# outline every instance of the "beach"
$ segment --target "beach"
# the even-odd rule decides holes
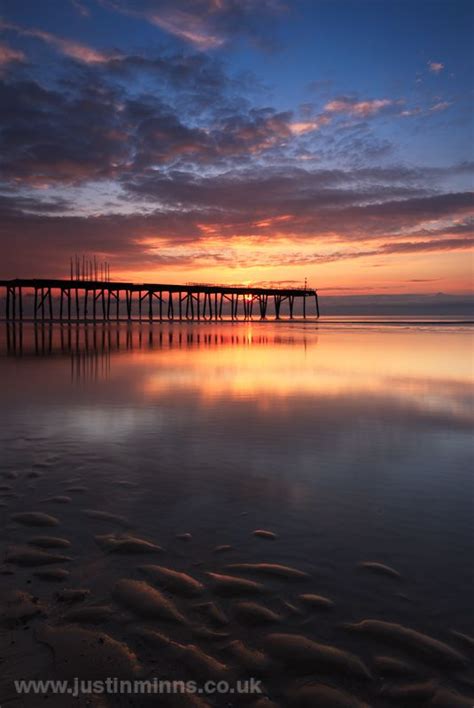
[[[15,679],[148,679],[204,682],[221,680],[233,687],[254,677],[263,692],[144,696],[101,692],[80,695],[74,705],[113,706],[181,705],[186,706],[469,706],[474,695],[472,597],[473,481],[472,328],[466,322],[387,320],[193,323],[3,326],[0,339],[0,441],[1,605],[0,630],[1,706],[45,706],[44,695],[18,695]],[[47,705],[71,705],[58,695],[49,697]]]

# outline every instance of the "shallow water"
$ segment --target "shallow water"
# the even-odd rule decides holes
[[[220,571],[227,563],[280,562],[310,573],[311,579],[301,584],[259,577],[271,591],[263,604],[285,615],[276,630],[231,624],[230,635],[259,648],[268,631],[292,632],[354,651],[370,666],[375,653],[408,658],[403,651],[343,630],[340,624],[369,618],[384,619],[412,627],[456,646],[451,629],[472,634],[473,449],[472,330],[463,324],[301,322],[273,323],[116,325],[1,329],[0,335],[0,443],[2,450],[0,473],[18,472],[17,478],[1,478],[2,551],[38,535],[61,536],[71,541],[70,577],[61,587],[89,587],[95,604],[109,604],[116,579],[139,576],[135,566],[154,562],[188,572],[209,585],[205,571]],[[1,656],[7,658],[1,705],[36,705],[34,698],[16,700],[10,684],[12,677],[55,676],[50,649],[34,640],[35,626],[45,618],[2,630]],[[13,574],[1,577],[3,587],[29,591],[45,603],[49,623],[59,616],[54,597],[59,585],[33,577],[34,568],[13,565]],[[106,554],[93,537],[114,532],[128,533],[164,546],[160,557]],[[334,610],[291,616],[282,604],[305,592],[329,596],[336,604]],[[382,676],[370,688],[347,677],[331,676],[324,682],[343,687],[373,705],[384,705]],[[55,528],[33,528],[13,522],[11,514],[36,510],[60,518]],[[474,692],[465,682],[469,672],[454,676],[421,664],[421,674],[467,694]],[[141,650],[125,618],[105,621],[101,629]],[[376,561],[393,567],[403,576],[399,580],[355,568],[360,561]],[[268,694],[282,705],[289,680],[272,673],[265,682]],[[126,517],[131,528],[83,514],[86,508]],[[215,642],[201,645],[214,656],[225,656],[225,646]],[[190,642],[186,627],[166,632],[181,642]],[[276,532],[276,541],[253,536],[255,528]],[[209,700],[210,705],[241,705],[236,698]],[[182,676],[179,659],[160,668]],[[225,597],[220,603],[232,618],[233,602]],[[233,550],[216,555],[214,547],[230,544]],[[71,502],[45,501],[59,495],[70,496]],[[181,533],[192,533],[191,541],[175,538]]]

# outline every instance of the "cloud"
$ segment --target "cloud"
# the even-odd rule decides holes
[[[298,111],[280,110],[257,99],[250,80],[230,77],[218,57],[198,52],[149,53],[145,56],[102,52],[39,30],[8,25],[9,30],[41,40],[76,62],[62,60],[46,82],[41,71],[11,71],[0,83],[0,214],[1,270],[5,275],[44,266],[44,275],[61,271],[73,251],[92,251],[112,260],[117,270],[152,270],[159,266],[198,268],[224,264],[226,268],[322,263],[359,258],[394,257],[417,252],[447,252],[468,248],[472,227],[467,218],[473,210],[472,194],[445,186],[464,183],[473,169],[472,162],[442,168],[410,167],[387,161],[396,154],[386,136],[376,136],[370,118],[392,110],[398,114],[401,101],[385,98],[336,97],[304,105]],[[204,2],[178,4],[181,11],[198,13],[197,7],[205,8],[206,25],[228,41],[233,35],[227,20],[249,3]],[[137,2],[140,13],[172,6],[168,3]]]
[[[8,83],[0,80],[0,177],[17,185],[24,183],[41,185],[54,183],[65,184],[75,183],[79,181],[111,177],[119,164],[125,163],[128,155],[120,114],[117,110],[119,96],[113,91],[91,85],[75,94],[44,88],[34,81],[24,81]]]
[[[291,132],[295,135],[301,135],[312,132],[319,129],[323,126],[330,124],[330,117],[322,115],[317,118],[312,120],[296,122],[289,123],[289,128]]]
[[[444,63],[433,61],[429,61],[428,63],[429,71],[436,74],[440,73],[445,67]]]
[[[474,246],[474,238],[463,238],[455,239],[446,239],[426,241],[418,241],[400,242],[391,244],[387,244],[378,249],[378,253],[411,253],[429,251],[443,251],[466,250],[471,250]]]
[[[25,28],[13,23],[7,23],[0,20],[0,29],[12,31],[24,37],[31,37],[42,41],[59,52],[77,61],[89,64],[100,64],[110,61],[116,54],[110,54],[102,52],[82,44],[73,40],[63,38],[51,33],[35,28]]]
[[[426,221],[468,214],[473,210],[472,193],[427,194],[426,189],[417,185],[418,173],[401,169],[308,170],[297,168],[253,168],[237,170],[215,176],[199,177],[189,172],[173,172],[167,175],[148,171],[142,174],[125,176],[122,184],[125,189],[140,198],[165,205],[170,210],[184,208],[190,213],[195,210],[203,214],[200,223],[214,224],[223,238],[230,234],[260,234],[259,222],[284,215],[291,215],[291,219],[279,222],[273,231],[294,238],[311,238],[315,233],[352,239],[373,238],[385,233],[414,227]]]
[[[442,101],[435,104],[429,108],[430,113],[431,112],[440,112],[446,110],[451,104],[451,102],[446,101]]]
[[[333,100],[325,104],[325,110],[329,113],[344,113],[361,118],[366,118],[377,114],[381,111],[394,105],[395,101],[391,99],[378,99],[357,101],[357,100],[344,97]]]
[[[399,115],[403,117],[416,117],[423,116],[427,117],[431,114],[441,112],[445,110],[451,106],[453,102],[447,101],[440,101],[424,109],[418,106],[414,108],[410,109],[405,109],[401,111]]]
[[[109,80],[110,75],[129,69],[130,61],[115,60],[102,66],[100,73],[79,75],[75,80],[69,79],[67,92],[41,86],[37,81],[0,82],[0,175],[7,179],[36,184],[68,184],[107,178],[127,179],[150,169],[196,165],[208,167],[230,167],[235,160],[248,161],[260,154],[288,149],[295,137],[312,131],[328,122],[321,117],[305,123],[295,123],[293,112],[278,112],[271,108],[248,108],[243,101],[233,97],[234,87],[214,62],[176,56],[150,62],[158,78],[164,77],[177,92],[176,106],[152,95],[131,98],[127,91]],[[193,107],[205,101],[209,104],[207,119],[195,124]],[[187,100],[183,89],[193,91],[192,98]]]
[[[89,8],[80,0],[71,0],[71,3],[74,8],[81,16],[85,17],[89,17],[91,13],[90,12]]]
[[[295,265],[307,263],[328,263],[357,258],[426,252],[466,250],[472,245],[472,227],[467,218],[472,209],[472,194],[442,194],[410,199],[406,188],[404,199],[387,199],[388,188],[374,187],[371,193],[387,200],[382,203],[364,204],[364,194],[355,187],[361,175],[321,174],[302,176],[293,191],[287,187],[296,181],[293,173],[285,186],[276,175],[266,182],[236,175],[219,186],[219,179],[212,180],[205,190],[190,186],[189,193],[178,187],[179,177],[169,180],[168,189],[155,192],[153,211],[140,213],[137,206],[128,214],[113,212],[98,215],[70,214],[72,205],[40,195],[33,197],[4,196],[0,201],[0,239],[4,244],[15,243],[15,249],[7,248],[1,263],[4,272],[18,272],[19,264],[46,262],[51,270],[61,267],[75,250],[100,253],[112,259],[115,267],[123,269],[152,269],[165,262],[198,268],[220,263],[232,267]],[[441,223],[437,230],[414,229],[428,220]],[[243,240],[250,245],[244,252],[234,247]],[[455,226],[441,225],[455,217],[459,221]],[[354,182],[354,189],[343,188],[343,184]],[[394,187],[391,194],[403,193]],[[312,244],[316,250],[306,250]]]
[[[23,51],[14,49],[10,47],[4,43],[0,43],[0,73],[2,70],[2,68],[11,63],[21,62],[25,61],[26,57]]]
[[[273,46],[272,31],[273,19],[287,8],[278,0],[99,0],[106,8],[135,17],[143,19],[201,51],[212,50],[220,47],[235,37],[245,37],[262,46]]]
[[[221,46],[225,43],[225,38],[216,34],[212,34],[210,29],[202,18],[177,10],[171,10],[163,15],[156,13],[151,14],[147,17],[151,23],[156,25],[162,29],[190,43],[200,50],[214,49]]]
[[[411,109],[406,109],[400,112],[400,115],[404,117],[410,117],[422,115],[424,112],[420,107],[416,107]]]

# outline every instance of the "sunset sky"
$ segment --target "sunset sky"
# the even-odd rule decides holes
[[[140,282],[303,283],[304,279],[328,294],[467,294],[472,288],[473,62],[474,5],[468,0],[4,0],[0,4],[0,277],[67,276],[71,254],[85,253],[109,260],[114,278]]]

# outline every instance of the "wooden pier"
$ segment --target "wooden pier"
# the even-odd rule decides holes
[[[142,321],[207,321],[215,321],[226,317],[249,320],[256,314],[262,320],[272,317],[277,320],[286,315],[292,320],[296,313],[295,304],[299,303],[302,318],[308,315],[307,300],[314,304],[313,316],[319,317],[319,306],[317,290],[307,288],[271,288],[202,284],[138,284],[106,280],[64,279],[15,279],[0,281],[0,297],[5,290],[5,319],[10,322],[22,320],[72,322],[137,320]]]

